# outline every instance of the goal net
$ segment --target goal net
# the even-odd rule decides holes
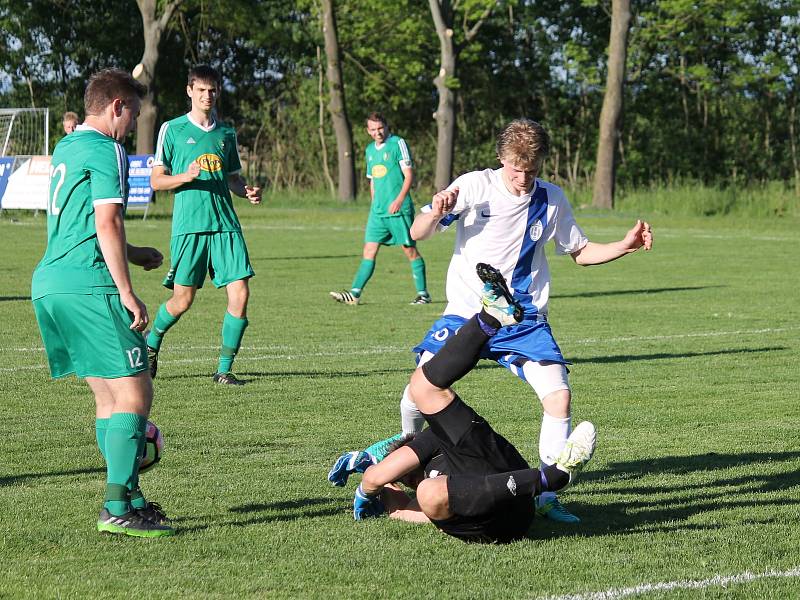
[[[49,155],[49,108],[1,108],[0,113],[0,157],[15,156]]]

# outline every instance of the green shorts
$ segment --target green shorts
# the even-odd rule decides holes
[[[170,245],[171,267],[163,282],[164,286],[171,289],[174,284],[202,288],[207,272],[211,277],[212,283],[218,288],[223,287],[232,282],[253,277],[255,273],[250,263],[247,249],[242,232],[210,232],[187,234],[173,237]]]
[[[408,247],[416,247],[416,242],[411,238],[409,230],[414,219],[414,214],[401,213],[399,216],[385,217],[379,216],[370,213],[365,230],[365,243],[373,242],[388,246],[395,245],[400,245]]]
[[[92,294],[52,294],[33,300],[34,310],[48,359],[51,375],[54,379],[75,373],[79,377],[94,377],[110,379],[132,376],[149,368],[145,341],[141,333],[130,329],[133,317],[121,302],[119,294],[96,293]]]

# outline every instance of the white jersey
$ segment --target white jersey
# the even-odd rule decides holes
[[[459,188],[459,194],[453,211],[441,220],[438,229],[443,230],[455,221],[457,227],[454,253],[449,266],[446,285],[448,304],[444,313],[469,318],[481,309],[481,294],[483,286],[476,273],[476,264],[480,262],[488,263],[501,271],[515,296],[523,304],[527,316],[547,313],[550,283],[550,273],[544,249],[546,242],[553,239],[558,254],[570,254],[583,248],[589,241],[575,221],[570,205],[560,187],[536,178],[532,192],[518,197],[508,191],[501,177],[501,170],[486,169],[465,174],[457,178],[447,189]],[[430,210],[430,205],[422,211]]]

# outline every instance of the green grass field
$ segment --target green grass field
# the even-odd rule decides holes
[[[51,383],[29,299],[30,275],[45,246],[44,217],[2,213],[0,232],[5,259],[0,267],[0,597],[83,598],[118,597],[175,598],[547,598],[800,598],[800,270],[794,253],[800,244],[800,221],[655,217],[655,249],[601,267],[579,268],[567,257],[552,257],[551,324],[571,367],[575,422],[589,418],[599,427],[598,451],[582,479],[561,498],[584,521],[579,527],[536,521],[529,540],[505,546],[466,545],[427,527],[379,519],[355,524],[350,510],[354,484],[333,489],[324,476],[340,451],[361,448],[399,429],[398,402],[414,363],[410,351],[444,307],[444,277],[454,237],[449,232],[421,245],[435,303],[409,307],[414,292],[406,260],[397,249],[383,249],[360,308],[334,304],[327,292],[348,286],[359,259],[365,208],[251,208],[238,204],[255,268],[248,331],[234,369],[249,385],[234,389],[211,386],[226,299],[207,282],[193,308],[167,337],[161,355],[152,419],[163,429],[167,446],[162,464],[141,478],[146,493],[173,514],[180,534],[164,541],[100,536],[94,527],[103,492],[103,465],[94,441],[93,403],[85,383],[72,379]],[[535,460],[541,409],[529,387],[501,369],[484,362],[456,386],[461,395],[530,458]],[[633,223],[633,215],[580,213],[579,220],[593,241],[618,240]],[[127,221],[129,241],[169,249],[169,220],[157,215],[144,222],[135,217]],[[135,272],[134,283],[152,313],[166,297],[159,272]]]

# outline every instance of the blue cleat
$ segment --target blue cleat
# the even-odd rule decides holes
[[[361,451],[351,451],[343,454],[338,458],[329,472],[327,478],[334,486],[341,487],[345,486],[349,477],[353,473],[362,473],[366,471],[368,467],[374,464],[373,457],[365,452]]]

